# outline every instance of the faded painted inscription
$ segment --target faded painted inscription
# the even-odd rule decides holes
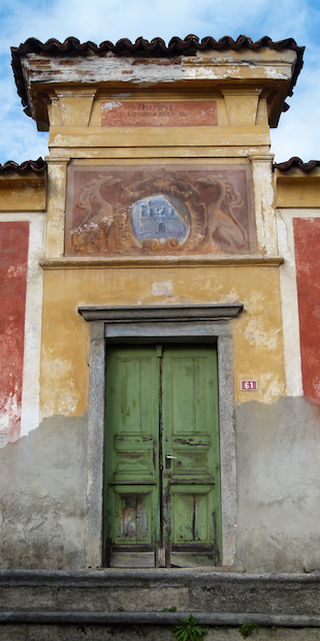
[[[111,101],[102,103],[101,110],[101,125],[109,127],[134,126],[150,126],[154,127],[169,126],[215,126],[218,124],[217,113],[217,105],[216,101],[196,101],[154,102],[140,102]]]
[[[152,167],[73,166],[68,169],[65,249],[66,255],[154,255],[239,253],[249,253],[256,250],[256,238],[252,202],[252,187],[250,169],[245,166],[208,166],[188,167],[159,165]]]

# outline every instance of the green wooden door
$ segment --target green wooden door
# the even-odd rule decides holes
[[[105,564],[120,567],[135,567],[174,566],[178,567],[218,565],[220,560],[221,538],[218,405],[216,350],[212,346],[158,345],[141,347],[129,346],[108,349],[107,360],[104,535],[105,547]]]

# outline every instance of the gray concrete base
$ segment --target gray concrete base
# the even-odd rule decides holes
[[[174,641],[172,626],[90,626],[77,624],[65,626],[61,625],[6,625],[1,627],[1,641],[130,641]],[[249,641],[320,641],[320,629],[310,628],[299,629],[285,628],[274,629],[260,627],[253,630],[252,634],[248,637]],[[243,641],[238,627],[215,627],[208,628],[207,634],[203,637],[204,641]]]
[[[236,441],[238,484],[238,526],[236,562],[244,567],[247,572],[287,572],[296,573],[320,570],[320,542],[319,523],[320,501],[320,472],[319,407],[307,399],[282,397],[274,403],[266,404],[251,400],[236,408]]]
[[[117,624],[132,622],[139,613],[138,624],[151,623],[165,625],[168,617],[172,622],[177,614],[164,612],[164,608],[176,607],[177,611],[186,613],[197,612],[204,616],[223,616],[223,620],[212,620],[212,624],[238,625],[238,620],[230,619],[231,615],[261,617],[256,622],[262,625],[268,625],[267,616],[271,625],[308,625],[307,620],[289,622],[289,617],[314,617],[313,626],[320,620],[320,573],[302,574],[255,574],[185,570],[131,570],[113,569],[100,571],[0,571],[0,610],[21,615],[28,612],[48,614],[57,620],[58,615],[81,612],[90,617],[82,622],[87,625],[94,622],[93,616],[103,615],[105,620],[96,623]],[[143,613],[147,614],[147,622],[140,619]],[[281,621],[273,617],[282,617]],[[31,617],[28,622],[34,623]],[[209,619],[202,620],[210,623]]]
[[[129,612],[115,611],[117,612],[103,611],[98,612],[90,611],[44,611],[25,610],[21,611],[0,611],[0,624],[55,625],[111,626],[120,626],[124,627],[137,626],[143,627],[148,626],[174,626],[187,619],[189,612],[157,612],[153,611],[143,612],[139,611]],[[246,625],[253,625],[255,629],[259,627],[275,628],[279,627],[294,628],[320,628],[320,616],[300,615],[280,615],[230,612],[226,613],[205,612],[192,612],[193,617],[198,621],[200,625],[213,627],[222,627],[231,626],[240,628]]]
[[[255,641],[320,641],[320,573],[305,574],[249,575],[243,573],[182,570],[114,570],[97,571],[0,571],[0,641],[101,641],[174,641],[173,628],[179,621],[179,616],[186,618],[190,612],[209,629],[203,641],[242,641],[241,623],[256,623],[249,638]],[[162,611],[176,606],[177,612]]]
[[[48,418],[44,419],[39,427],[13,444],[9,444],[0,450],[0,568],[49,569],[76,569],[85,566],[86,468],[87,416],[79,417],[66,417],[59,414]]]

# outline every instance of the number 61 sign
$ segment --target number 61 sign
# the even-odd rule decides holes
[[[244,391],[257,390],[257,381],[255,380],[242,380],[241,383],[241,390]]]

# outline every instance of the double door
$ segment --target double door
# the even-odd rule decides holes
[[[217,357],[215,347],[208,345],[165,345],[155,345],[110,347],[107,352],[105,469],[104,508],[104,562],[107,567],[191,567],[219,565],[221,545],[220,479],[217,371]]]

